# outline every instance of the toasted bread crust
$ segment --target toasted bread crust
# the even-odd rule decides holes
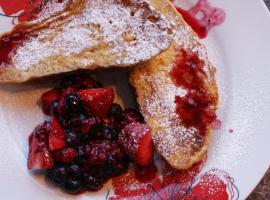
[[[203,159],[207,151],[211,137],[212,127],[210,123],[205,134],[199,133],[191,128],[186,128],[181,121],[180,117],[176,113],[174,99],[176,95],[185,96],[185,88],[176,87],[170,76],[170,72],[176,60],[179,49],[184,49],[189,50],[198,54],[199,58],[205,62],[204,70],[206,75],[205,82],[208,92],[215,100],[210,109],[217,110],[218,94],[215,78],[215,69],[210,62],[207,55],[206,49],[199,41],[198,37],[186,23],[181,16],[176,10],[171,2],[167,1],[151,0],[151,5],[161,12],[173,25],[174,35],[174,40],[169,49],[147,62],[143,64],[136,66],[130,75],[130,79],[131,85],[135,88],[137,95],[137,100],[140,106],[141,111],[147,123],[152,129],[153,138],[154,144],[157,150],[167,161],[173,167],[180,170],[187,169],[197,162]]]
[[[42,12],[43,16],[31,22],[27,22],[17,25],[9,35],[15,33],[19,30],[23,30],[27,37],[24,41],[9,52],[10,63],[0,62],[0,82],[22,82],[34,78],[80,69],[89,69],[117,67],[127,67],[147,60],[167,49],[172,40],[171,26],[166,19],[150,6],[146,0],[98,0],[94,1],[84,0],[65,0],[66,4],[62,6],[62,10],[51,11],[56,3],[43,8],[48,10]]]

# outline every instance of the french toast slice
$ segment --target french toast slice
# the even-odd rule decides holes
[[[60,1],[52,0],[46,5],[37,19],[17,25],[11,32],[4,35],[0,38],[0,82],[22,82],[29,79],[81,69],[88,69],[93,70],[98,68],[121,67],[127,67],[147,60],[158,54],[168,48],[172,40],[171,24],[156,10],[145,0],[68,0]]]
[[[160,11],[173,25],[174,38],[171,47],[154,58],[142,64],[137,65],[130,74],[130,83],[135,89],[137,96],[137,101],[140,107],[141,112],[152,131],[154,144],[157,150],[172,167],[180,170],[187,169],[197,162],[203,159],[206,154],[211,137],[211,133],[216,116],[215,112],[217,108],[218,100],[218,93],[215,78],[215,69],[209,60],[205,46],[201,44],[197,36],[193,31],[186,23],[169,0],[150,0],[150,4],[156,9]]]

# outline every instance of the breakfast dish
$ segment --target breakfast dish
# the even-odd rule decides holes
[[[134,66],[130,76],[130,80],[137,93],[137,100],[140,106],[143,117],[131,110],[123,112],[119,105],[113,105],[114,91],[110,88],[100,88],[92,78],[82,77],[70,78],[64,81],[57,87],[43,94],[41,98],[43,113],[52,116],[51,121],[46,121],[35,129],[29,138],[28,168],[32,170],[48,169],[51,179],[57,184],[63,185],[71,193],[81,192],[83,183],[87,184],[82,176],[87,176],[99,183],[94,190],[100,189],[103,183],[107,178],[121,174],[128,169],[128,159],[141,166],[148,166],[152,161],[153,148],[152,138],[157,151],[165,158],[172,167],[182,170],[187,169],[196,163],[202,160],[206,153],[211,136],[212,125],[216,118],[215,110],[217,106],[218,96],[214,75],[215,69],[208,60],[206,50],[200,43],[196,35],[179,14],[170,1],[124,1],[102,0],[94,1],[77,0],[61,2],[50,2],[40,12],[44,14],[28,23],[20,23],[9,33],[2,35],[0,52],[1,58],[1,82],[21,82],[29,79],[81,69],[89,69]],[[63,170],[68,169],[74,164],[79,171],[76,176],[69,177]],[[68,184],[77,184],[77,189],[72,190]],[[109,114],[115,110],[119,112],[117,117]],[[143,124],[144,118],[149,126]],[[87,155],[81,156],[85,150]],[[60,8],[54,9],[60,3]],[[114,163],[108,163],[111,159]]]
[[[270,162],[262,154],[268,151],[269,111],[267,107],[269,100],[269,70],[266,58],[270,48],[265,44],[265,37],[270,34],[270,30],[266,20],[268,16],[257,1],[214,1],[202,0],[191,1],[125,0],[100,0],[96,1],[80,0],[42,0],[38,1],[26,0],[0,0],[0,32],[12,31],[4,35],[0,43],[0,82],[22,82],[33,79],[37,80],[18,84],[0,84],[0,118],[1,158],[1,198],[6,199],[17,199],[62,200],[71,198],[100,200],[105,199],[111,200],[180,199],[203,199],[236,200],[245,198],[262,176]],[[19,48],[21,56],[24,52],[29,61],[38,55],[44,56],[47,50],[51,52],[55,43],[51,43],[59,35],[71,36],[71,31],[63,35],[63,29],[68,29],[72,20],[77,17],[82,18],[87,10],[91,10],[91,16],[98,14],[101,18],[91,18],[90,21],[106,20],[100,26],[104,31],[111,22],[105,23],[108,16],[113,16],[113,22],[117,22],[116,35],[106,35],[99,32],[83,41],[72,38],[63,37],[65,47],[72,46],[57,59],[51,58],[45,59],[44,69],[51,68],[57,71],[32,71],[25,68],[28,63],[16,61]],[[98,58],[93,65],[80,65],[82,58],[78,54],[69,53],[89,45],[89,40],[103,43],[113,38],[112,42],[108,43],[112,49],[106,54],[105,49],[99,47],[87,53],[86,59]],[[42,34],[34,35],[31,41],[42,36],[43,32],[51,31],[42,40],[38,40],[33,52],[23,51],[28,47],[19,41],[26,41],[14,32],[19,29],[33,30],[42,26]],[[134,42],[132,37],[120,28],[122,22],[133,30],[138,25],[143,37],[135,47],[138,51],[129,51]],[[92,31],[99,26],[81,27],[79,22],[76,31]],[[119,43],[119,34],[132,43]],[[144,21],[145,14],[150,13],[149,21]],[[11,70],[13,61],[19,69]],[[244,8],[240,14],[236,8],[243,8],[244,4]],[[122,16],[120,11],[131,14]],[[53,74],[57,75],[44,78],[38,78]],[[111,61],[113,55],[119,56]],[[12,30],[13,24],[19,24]],[[58,45],[53,51],[59,51]],[[69,194],[80,194],[75,197]],[[103,9],[98,10],[99,4]],[[258,39],[253,40],[250,35]],[[262,51],[256,52],[259,47]],[[133,13],[135,7],[137,12]]]
[[[140,106],[143,116],[137,111],[130,109],[123,111],[120,105],[113,103],[115,94],[113,88],[104,88],[88,75],[80,76],[73,73],[73,77],[67,77],[56,87],[44,93],[41,97],[42,109],[45,114],[51,116],[50,120],[44,122],[35,128],[29,138],[28,169],[33,170],[47,170],[47,176],[53,183],[63,188],[68,193],[76,194],[87,190],[94,191],[100,190],[105,182],[110,178],[124,174],[128,170],[130,162],[139,167],[148,166],[153,163],[153,143],[157,150],[173,168],[180,170],[188,169],[205,157],[211,136],[212,127],[216,117],[215,113],[218,99],[217,88],[214,75],[215,69],[208,60],[206,50],[200,43],[196,35],[174,8],[171,2],[167,1],[160,2],[152,0],[149,6],[162,13],[163,21],[169,20],[172,28],[171,32],[173,39],[172,43],[168,49],[149,60],[134,66],[130,76],[130,80],[137,93],[137,100]],[[106,6],[119,8],[119,2],[103,1],[91,2],[86,1],[86,13],[92,13],[99,10],[97,6],[106,10]],[[139,1],[135,3],[123,1],[120,5],[135,7],[137,9],[144,8],[145,4]],[[99,66],[110,67],[116,65],[111,63]],[[23,49],[27,43],[19,46],[17,52]],[[158,25],[159,21],[153,20],[151,16],[153,25]],[[101,32],[96,35],[106,40]],[[71,7],[65,12],[70,12],[74,6],[71,2]],[[100,57],[108,55],[102,51]],[[73,56],[68,55],[68,59],[74,60]],[[45,28],[49,22],[45,20],[44,24]],[[132,22],[130,27],[137,27]],[[135,16],[132,20],[139,22]],[[33,38],[29,40],[32,47]],[[56,17],[56,24],[58,15],[63,16],[60,12]],[[76,15],[76,8],[72,16]],[[50,65],[62,69],[57,65]],[[101,28],[105,25],[101,23]],[[115,37],[119,38],[116,33]],[[55,62],[55,58],[51,60]]]
[[[149,61],[139,65],[132,71],[130,79],[131,83],[136,90],[138,102],[142,113],[147,123],[152,129],[153,140],[157,151],[167,160],[170,165],[177,169],[185,169],[189,168],[195,163],[199,161],[205,156],[211,137],[212,127],[216,117],[215,113],[218,101],[218,94],[215,79],[215,69],[209,61],[205,47],[199,41],[197,36],[178,13],[172,3],[168,1],[156,1],[152,0],[151,4],[162,13],[173,25],[174,39],[173,43],[169,49]]]
[[[4,35],[0,39],[0,82],[20,82],[39,77],[71,71],[78,69],[91,69],[117,67],[127,67],[147,60],[167,49],[171,42],[171,30],[170,25],[160,13],[152,8],[145,0],[98,0],[94,1],[82,0],[68,0],[64,1],[49,1],[36,18],[30,22],[23,22],[14,27],[12,31]]]
[[[68,77],[57,86],[41,95],[42,111],[51,118],[36,127],[29,137],[28,170],[46,170],[47,177],[55,184],[60,186],[70,193],[76,194],[86,190],[95,191],[101,189],[104,183],[110,178],[121,175],[128,170],[130,162],[139,167],[148,166],[153,163],[153,144],[156,149],[172,167],[181,170],[188,169],[204,158],[210,141],[212,125],[216,118],[216,110],[218,98],[217,88],[214,75],[215,69],[208,60],[206,50],[200,43],[197,36],[178,13],[170,1],[118,0],[101,0],[95,1],[76,0],[60,2],[53,1],[45,5],[41,11],[42,15],[38,16],[30,22],[20,23],[9,33],[2,36],[0,40],[0,82],[20,82],[39,77],[82,69],[90,69],[133,66],[130,77],[130,81],[137,93],[137,100],[140,106],[143,116],[135,110],[131,109],[122,110],[121,106],[113,103],[115,95],[113,88],[104,88],[88,75]]]

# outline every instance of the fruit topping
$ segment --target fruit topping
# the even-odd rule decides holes
[[[84,182],[87,189],[91,191],[97,191],[101,189],[103,185],[103,182],[98,178],[94,176],[90,175],[86,175],[84,179]]]
[[[77,155],[76,150],[70,147],[66,147],[68,148],[65,148],[61,150],[54,153],[55,160],[60,163],[63,164],[71,163],[76,157]]]
[[[121,119],[122,113],[123,111],[120,105],[115,103],[113,103],[110,110],[108,115],[114,117],[119,120]]]
[[[111,140],[117,140],[118,138],[118,134],[117,132],[113,127],[109,126],[103,126],[102,131],[102,136],[104,139]]]
[[[82,133],[87,135],[87,133],[88,135],[92,127],[97,126],[100,124],[100,119],[96,117],[92,117],[88,119],[87,119],[82,122]]]
[[[81,103],[78,97],[74,94],[70,94],[65,97],[64,105],[66,110],[70,113],[79,113],[81,111],[82,107]]]
[[[144,121],[142,115],[137,111],[133,109],[127,109],[122,113],[121,117],[121,121],[118,126],[118,129],[121,130],[127,125],[133,122],[142,122]]]
[[[59,123],[55,117],[53,117],[52,120],[51,125],[51,129],[49,135],[48,144],[49,142],[49,150],[52,151],[58,150],[64,148],[66,145],[65,139],[65,135],[64,131]]]
[[[48,169],[53,168],[54,164],[54,160],[51,153],[49,152],[47,144],[47,138],[50,130],[50,126],[48,122],[44,122],[41,126],[40,124],[29,137],[29,145],[28,164],[28,168],[31,169]]]
[[[87,153],[86,155],[88,163],[95,165],[99,164],[103,164],[107,161],[110,156],[114,157],[118,159],[122,159],[125,155],[121,150],[119,146],[116,142],[112,142],[107,140],[95,140],[89,142],[90,149]]]
[[[80,180],[76,179],[68,179],[66,182],[64,187],[67,192],[74,194],[76,194],[80,192],[82,184],[81,184]]]
[[[77,146],[79,143],[79,138],[80,140],[79,135],[79,134],[71,130],[66,130],[65,133],[66,141],[68,146]]]
[[[128,158],[126,157],[122,159],[118,159],[110,155],[104,166],[104,172],[107,176],[111,177],[114,176],[118,176],[125,172],[128,168],[129,162]]]
[[[151,163],[153,155],[153,144],[152,140],[151,131],[149,127],[145,124],[143,124],[139,122],[133,122],[125,127],[120,133],[119,136],[119,142],[125,150],[135,163],[142,166],[148,165]]]
[[[131,160],[140,165],[146,166],[152,162],[153,147],[150,130],[144,123],[142,115],[137,111],[133,109],[129,109],[123,110],[119,104],[113,103],[114,97],[114,90],[111,88],[101,88],[100,84],[90,77],[70,77],[63,80],[57,87],[42,95],[42,106],[44,113],[51,116],[51,122],[46,122],[36,128],[29,138],[28,169],[47,169],[47,175],[52,182],[67,192],[72,194],[76,194],[86,190],[93,191],[99,190],[109,178],[121,175],[127,171]]]
[[[49,176],[52,181],[56,184],[60,185],[64,183],[66,180],[68,175],[67,175],[68,173],[67,168],[64,166],[56,166],[56,167],[52,169],[49,173]]]
[[[112,88],[100,88],[98,89],[87,89],[78,91],[78,95],[81,100],[85,106],[89,109],[89,111],[99,117],[105,117],[108,113],[112,105],[114,97],[114,92]]]
[[[60,94],[59,90],[55,89],[53,89],[45,93],[41,96],[42,107],[44,114],[49,115],[50,115],[51,107],[52,102],[53,102],[60,99]]]

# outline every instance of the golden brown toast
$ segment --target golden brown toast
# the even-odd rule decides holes
[[[45,6],[40,15],[36,20],[19,24],[9,33],[3,35],[0,39],[0,82],[22,82],[33,78],[70,71],[78,69],[90,69],[116,67],[127,67],[147,60],[158,54],[169,47],[172,40],[172,35],[171,26],[163,16],[149,5],[147,0],[67,0],[63,1],[53,1]]]
[[[137,100],[140,106],[141,111],[147,123],[152,129],[154,144],[157,150],[167,161],[171,166],[177,169],[187,169],[204,157],[207,151],[211,136],[212,127],[216,117],[215,112],[217,107],[218,97],[218,93],[214,75],[215,69],[210,62],[208,58],[206,49],[200,42],[197,36],[186,23],[170,1],[166,0],[150,0],[152,6],[159,11],[173,24],[174,40],[170,48],[154,58],[142,64],[137,65],[131,73],[130,78],[131,85],[135,88],[137,95]]]

